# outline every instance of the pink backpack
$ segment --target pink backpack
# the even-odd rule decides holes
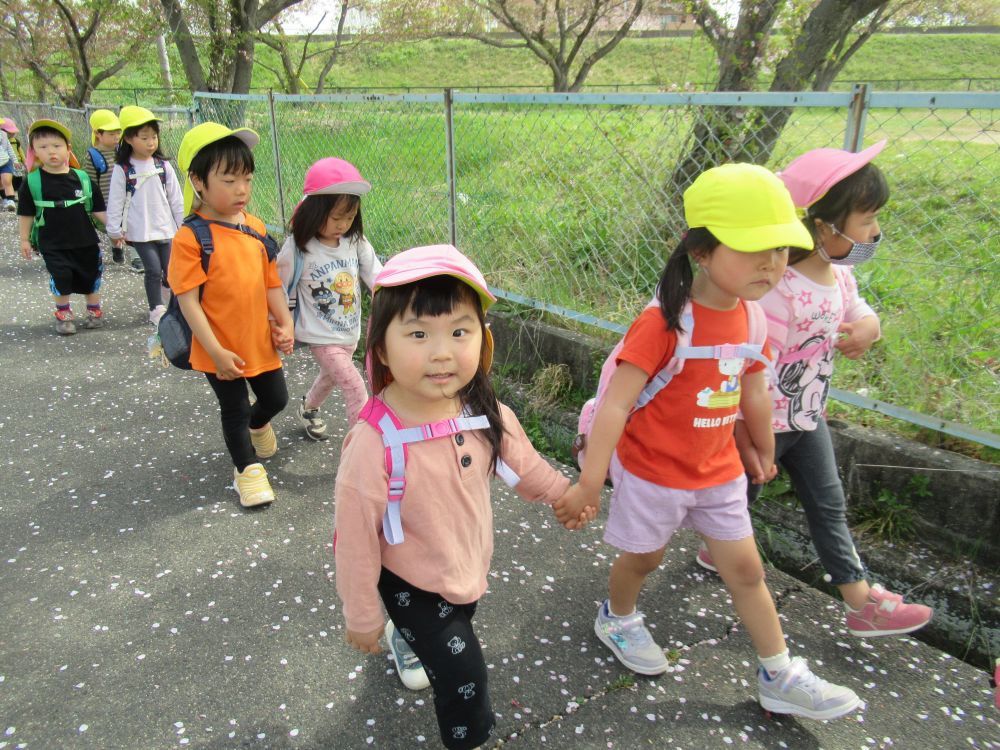
[[[383,533],[388,544],[393,545],[401,543],[404,539],[400,509],[406,486],[405,469],[409,445],[427,440],[448,437],[463,431],[489,428],[489,420],[485,415],[471,416],[464,413],[459,417],[409,428],[405,428],[389,406],[378,396],[369,399],[361,411],[361,419],[369,424],[381,435],[385,451],[385,463],[388,476],[388,503],[383,518]],[[521,478],[498,457],[495,474],[511,487],[515,487]]]
[[[682,369],[686,359],[726,359],[739,358],[763,362],[773,374],[772,363],[761,353],[768,333],[763,309],[755,302],[747,301],[743,303],[747,313],[750,343],[709,346],[691,346],[694,324],[692,306],[690,300],[685,305],[681,318],[682,332],[678,332],[674,354],[665,366],[652,377],[640,394],[632,411],[634,413],[648,404]],[[583,469],[587,439],[591,431],[595,415],[618,364],[617,359],[624,345],[624,337],[614,347],[603,364],[596,394],[583,405],[578,422],[578,433],[573,444],[572,451],[579,467]],[[647,304],[646,309],[661,306],[655,298]],[[747,361],[743,369],[750,365]]]

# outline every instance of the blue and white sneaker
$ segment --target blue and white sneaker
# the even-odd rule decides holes
[[[612,616],[606,599],[601,605],[594,626],[595,634],[614,654],[619,661],[634,672],[645,675],[657,675],[666,671],[670,665],[662,649],[656,644],[644,623],[644,616],[638,612],[622,617]]]
[[[774,713],[789,714],[819,720],[825,720],[837,718],[853,711],[861,705],[861,699],[849,688],[830,683],[818,677],[810,670],[806,661],[800,657],[791,659],[791,664],[771,677],[763,667],[758,667],[759,702],[763,708]]]
[[[416,691],[426,689],[431,684],[419,659],[390,619],[385,627],[385,636],[396,665],[397,671],[402,682],[408,689]]]

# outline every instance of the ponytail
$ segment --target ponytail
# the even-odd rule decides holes
[[[657,290],[657,294],[663,316],[667,324],[667,330],[683,332],[681,317],[685,306],[689,300],[694,276],[691,266],[691,257],[709,253],[720,244],[707,228],[697,227],[688,230],[670,256],[661,275]]]

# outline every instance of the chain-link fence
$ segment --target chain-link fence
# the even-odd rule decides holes
[[[890,142],[877,161],[888,176],[893,195],[880,218],[887,238],[875,259],[856,270],[863,292],[882,317],[884,338],[862,361],[838,363],[835,398],[993,447],[1000,447],[1000,244],[997,207],[1000,203],[1000,93],[875,93],[862,89],[844,93],[510,94],[331,95],[318,96],[198,94],[195,98],[196,119],[252,127],[260,133],[253,210],[275,229],[284,226],[301,195],[303,173],[320,156],[337,155],[354,162],[375,186],[364,202],[366,233],[383,257],[410,246],[451,240],[477,260],[501,296],[562,316],[568,326],[587,325],[620,332],[650,295],[666,258],[684,227],[679,195],[697,168],[734,158],[752,160],[777,170],[802,151],[822,146],[854,148],[885,138]],[[172,144],[174,123],[163,140]]]

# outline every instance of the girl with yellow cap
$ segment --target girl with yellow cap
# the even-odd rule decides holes
[[[147,109],[137,106],[125,106],[118,117],[122,132],[116,167],[112,172],[108,205],[108,234],[120,249],[127,242],[134,248],[142,263],[149,322],[155,326],[165,311],[164,299],[169,292],[166,281],[166,270],[169,262],[171,242],[184,217],[181,186],[174,171],[160,147],[158,118]]]
[[[627,668],[644,675],[664,673],[670,665],[636,607],[646,577],[659,567],[667,543],[678,527],[692,527],[704,537],[758,655],[757,698],[766,710],[824,720],[846,715],[861,704],[854,691],[819,679],[802,658],[790,656],[756,545],[746,501],[747,480],[734,437],[734,424],[739,410],[758,450],[760,468],[753,480],[762,482],[774,476],[774,445],[765,364],[749,358],[751,329],[764,327],[760,310],[751,307],[778,282],[786,268],[789,246],[811,248],[814,240],[799,220],[788,190],[776,176],[761,166],[731,163],[704,171],[682,196],[688,227],[661,275],[655,299],[632,324],[617,354],[617,365],[597,403],[579,482],[554,504],[557,520],[574,529],[584,508],[597,510],[608,469],[614,486],[604,540],[622,551],[611,568],[608,599],[599,606],[594,633]],[[670,379],[659,395],[648,389],[662,377]],[[770,356],[766,341],[756,355]]]

